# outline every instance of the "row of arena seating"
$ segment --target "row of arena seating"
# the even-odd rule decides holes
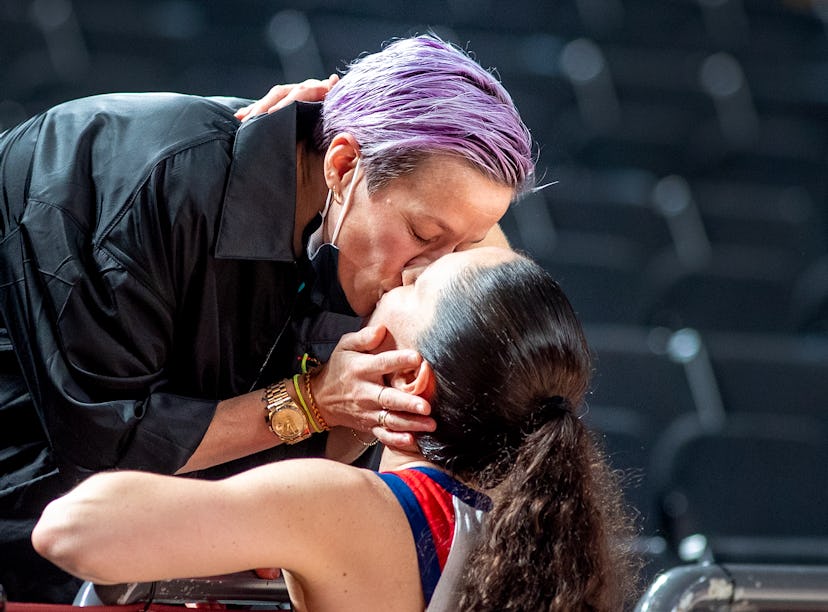
[[[602,438],[613,465],[624,471],[626,497],[639,514],[639,548],[649,562],[644,575],[648,583],[673,566],[697,562],[828,565],[828,515],[823,510],[828,492],[828,422],[823,398],[828,390],[828,313],[826,204],[822,174],[826,146],[825,127],[816,118],[819,101],[787,90],[779,77],[783,64],[802,75],[817,48],[826,49],[825,32],[785,49],[801,51],[788,58],[778,46],[780,73],[769,67],[771,52],[756,41],[714,49],[697,37],[695,49],[679,26],[676,41],[620,35],[579,45],[577,50],[596,70],[586,82],[571,70],[555,83],[564,89],[548,133],[554,163],[547,187],[513,207],[503,225],[514,245],[538,259],[561,282],[586,325],[595,357],[595,376],[585,418]],[[790,23],[780,20],[773,31],[779,36]],[[762,11],[755,6],[745,6],[751,17]],[[736,3],[715,3],[723,10]]]
[[[599,171],[571,167],[558,170],[559,181],[515,204],[503,224],[514,245],[539,260],[563,285],[585,322],[665,325],[674,328],[689,326],[710,330],[794,333],[827,330],[828,284],[824,279],[828,258],[828,234],[823,229],[822,213],[805,190],[796,187],[766,188],[729,182],[700,181],[693,186],[678,174],[656,179],[651,172],[615,169]]]
[[[650,580],[660,571],[680,563],[698,561],[710,555],[717,561],[741,563],[828,563],[828,516],[823,505],[828,499],[828,416],[823,399],[828,391],[828,339],[820,337],[795,338],[788,335],[729,332],[702,333],[693,329],[608,325],[590,325],[586,329],[595,360],[595,376],[584,417],[602,441],[613,465],[624,472],[626,500],[637,510],[640,533],[639,547],[650,564],[645,574]]]

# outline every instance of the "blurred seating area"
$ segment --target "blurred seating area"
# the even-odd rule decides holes
[[[431,30],[472,50],[482,65],[496,67],[538,142],[539,189],[513,206],[502,224],[513,245],[539,260],[560,281],[584,321],[595,356],[595,376],[585,418],[602,437],[613,465],[624,471],[626,496],[638,511],[648,578],[672,566],[706,559],[734,563],[828,563],[828,201],[826,191],[828,140],[828,2],[821,0],[420,0],[197,1],[193,0],[0,0],[0,131],[57,102],[98,92],[159,90],[258,97],[276,83],[328,76],[363,51],[376,51],[386,39]]]

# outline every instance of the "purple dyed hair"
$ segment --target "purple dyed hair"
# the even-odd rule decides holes
[[[534,162],[531,137],[509,94],[493,74],[484,69],[463,50],[432,35],[423,35],[394,41],[378,53],[366,55],[354,61],[339,83],[328,93],[323,106],[322,144],[327,148],[336,134],[346,132],[352,134],[359,143],[369,191],[373,193],[393,179],[413,171],[424,157],[434,154],[447,154],[461,157],[492,180],[512,188],[518,196],[534,185]]]

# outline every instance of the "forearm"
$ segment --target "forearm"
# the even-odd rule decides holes
[[[428,403],[416,394],[385,387],[384,376],[393,372],[419,368],[422,360],[416,352],[408,350],[382,352],[376,355],[368,353],[378,348],[384,336],[384,329],[372,328],[343,336],[328,363],[311,375],[310,382],[303,378],[300,385],[306,405],[316,408],[328,427],[342,426],[344,433],[338,432],[328,446],[328,457],[347,462],[353,460],[376,435],[382,443],[412,450],[416,448],[411,432],[433,430],[434,422],[427,415],[429,411]],[[265,407],[262,401],[263,391],[258,390],[247,394],[220,402],[201,442],[188,460],[176,473],[185,473],[214,466],[270,448],[282,442],[271,432],[265,420]],[[396,431],[377,426],[380,410],[396,411],[392,421]],[[285,379],[286,390],[297,405],[302,405],[291,379]],[[385,403],[379,405],[380,390]]]
[[[215,414],[201,442],[187,462],[175,474],[182,474],[211,467],[271,448],[283,442],[269,429],[265,417],[265,405],[263,401],[263,388],[249,393],[223,401],[218,404]],[[326,449],[326,457],[345,463],[350,463],[360,456],[373,439],[370,433],[359,433],[346,426],[333,428],[328,438]],[[284,379],[286,391],[298,407],[302,404],[291,379]],[[303,389],[303,396],[306,406],[310,401],[310,396]]]
[[[176,473],[181,474],[207,468],[253,454],[281,444],[280,440],[267,426],[263,401],[263,390],[259,389],[249,393],[222,401],[217,405],[215,414],[199,445],[189,459]],[[296,400],[292,382],[286,379],[288,393]]]
[[[260,567],[294,568],[303,572],[320,571],[338,556],[340,565],[353,557],[352,542],[366,540],[378,524],[388,523],[371,504],[378,493],[385,500],[389,493],[370,472],[324,460],[298,460],[272,463],[223,480],[215,481],[127,471],[108,472],[93,475],[66,495],[48,504],[32,534],[35,551],[77,577],[99,583],[143,582],[197,576],[208,576]]]

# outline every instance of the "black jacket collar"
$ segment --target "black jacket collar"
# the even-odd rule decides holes
[[[291,261],[295,259],[292,248],[296,208],[296,147],[297,119],[304,120],[307,115],[318,121],[321,104],[299,102],[273,113],[262,115],[243,124],[237,132],[224,200],[215,252],[216,258],[280,261]],[[303,105],[302,111],[311,109],[316,112],[297,112],[297,105]]]

